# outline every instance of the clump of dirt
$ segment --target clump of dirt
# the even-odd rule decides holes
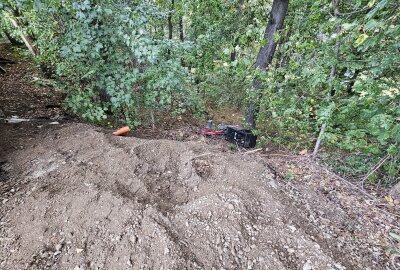
[[[305,198],[301,205],[296,203],[299,194],[285,192],[285,184],[280,181],[263,158],[242,154],[221,152],[202,142],[185,142],[114,137],[88,125],[80,124],[68,124],[55,132],[50,130],[30,142],[33,147],[14,152],[2,166],[3,180],[0,239],[0,269],[387,269],[389,264],[383,247],[369,239],[357,239],[358,226],[365,225],[315,192],[315,198]]]

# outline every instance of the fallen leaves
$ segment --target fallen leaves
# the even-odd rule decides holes
[[[300,150],[299,155],[303,155],[303,156],[308,154],[308,150],[306,149],[305,149],[301,151]]]

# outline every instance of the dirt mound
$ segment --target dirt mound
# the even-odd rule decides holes
[[[290,196],[280,191],[279,181],[264,160],[258,157],[218,151],[201,142],[184,142],[113,137],[88,125],[71,124],[56,131],[48,131],[45,137],[31,141],[31,148],[18,151],[4,161],[1,168],[3,203],[0,209],[2,214],[0,236],[0,269],[287,269],[387,269],[381,247],[353,252],[361,244],[356,240],[342,245],[335,239],[337,235],[326,226],[321,229],[311,221],[310,213],[316,210],[310,205],[295,205]],[[353,221],[344,211],[324,202],[324,211],[321,215],[347,230]]]

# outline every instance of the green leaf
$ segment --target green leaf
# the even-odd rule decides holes
[[[355,42],[355,46],[359,46],[366,41],[369,36],[366,34],[363,34],[359,35],[359,36]]]
[[[376,1],[377,0],[372,0],[368,3],[367,7],[368,5],[368,8],[372,8]]]
[[[275,32],[274,37],[274,41],[277,42],[279,41],[280,37],[280,36],[279,32]]]
[[[345,23],[343,24],[342,25],[343,29],[347,31],[351,29],[354,25],[353,23]]]
[[[77,45],[73,47],[73,51],[76,53],[80,53],[81,52],[81,48],[80,45]]]
[[[261,47],[264,47],[269,41],[270,40],[266,38],[262,40],[260,44]]]

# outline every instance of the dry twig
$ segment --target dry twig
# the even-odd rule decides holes
[[[208,152],[210,153],[206,153],[192,157],[191,160],[192,160],[205,156],[214,154],[212,153]]]
[[[330,174],[331,174],[338,179],[348,184],[354,188],[361,192],[368,197],[373,200],[376,200],[376,198],[370,194],[368,193],[363,189],[354,184],[342,177],[330,171],[326,168],[324,168],[327,173]]]
[[[247,151],[243,154],[252,154],[257,152],[262,151],[262,148],[258,148],[258,149]]]
[[[263,154],[259,156],[264,157],[274,157],[272,156],[284,157],[295,158],[306,159],[309,157],[305,156],[292,155],[278,154]]]
[[[364,184],[367,179],[383,165],[390,156],[391,155],[387,155],[379,161],[373,168],[363,179],[361,182],[361,187],[364,188]]]

